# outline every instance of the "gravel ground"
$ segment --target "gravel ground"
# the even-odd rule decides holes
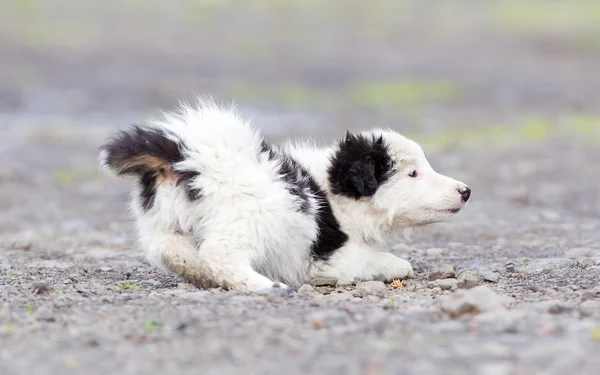
[[[164,46],[125,50],[141,41],[124,37],[113,50],[101,43],[77,49],[2,43],[0,49],[10,54],[1,76],[12,78],[0,93],[4,99],[0,130],[0,374],[163,374],[167,373],[244,374],[476,374],[488,375],[597,374],[600,363],[600,180],[596,176],[600,154],[596,124],[578,135],[558,121],[583,108],[597,124],[599,51],[569,49],[563,34],[485,34],[489,39],[478,39],[478,23],[464,32],[419,34],[423,29],[406,28],[413,33],[386,50],[365,36],[356,42],[364,56],[358,56],[344,38],[320,40],[318,45],[338,42],[335,52],[350,60],[344,65],[321,50],[308,54],[321,64],[316,68],[308,58],[278,65],[274,52],[246,70],[251,77],[275,82],[288,75],[313,86],[323,82],[433,74],[478,87],[472,95],[450,103],[429,102],[410,118],[368,110],[346,113],[344,108],[299,111],[281,103],[248,98],[241,101],[274,138],[303,132],[325,140],[349,127],[358,128],[393,119],[393,127],[430,138],[454,123],[503,123],[541,113],[551,115],[549,134],[527,138],[515,133],[504,143],[475,124],[442,134],[454,144],[447,148],[431,141],[431,162],[438,171],[469,183],[474,191],[469,206],[452,221],[419,230],[389,250],[412,261],[417,275],[400,286],[371,282],[347,288],[305,285],[292,295],[256,295],[216,290],[197,290],[180,279],[154,270],[144,262],[125,205],[130,184],[99,175],[95,163],[96,150],[107,135],[160,105],[168,105],[208,81],[206,92],[224,90],[226,83],[240,78],[239,61],[212,45],[203,53],[213,60],[188,59],[180,46],[194,40],[183,26],[174,33],[171,55],[163,56]],[[94,56],[116,55],[107,68],[117,79],[108,85],[100,75],[85,78],[91,70],[100,69]],[[38,73],[35,85],[15,81],[17,68],[29,64]],[[158,96],[149,95],[147,83],[153,79],[174,89]],[[299,113],[315,127],[295,127],[299,120],[281,114]],[[66,109],[76,85],[84,98]],[[266,17],[263,10],[241,14]],[[263,29],[248,21],[244,27]],[[219,20],[234,16],[224,11]]]

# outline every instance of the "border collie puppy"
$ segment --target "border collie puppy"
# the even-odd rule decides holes
[[[461,210],[472,192],[465,184],[435,172],[418,144],[391,130],[374,129],[352,134],[348,132],[338,142],[323,148],[305,142],[269,144],[257,129],[234,108],[218,105],[210,99],[199,99],[196,106],[182,104],[178,110],[119,133],[100,148],[99,161],[102,167],[114,175],[130,177],[137,182],[129,205],[139,233],[139,241],[151,264],[179,275],[199,288],[221,287],[228,290],[259,291],[276,287],[295,289],[314,278],[335,278],[338,285],[352,284],[358,281],[404,279],[413,275],[409,262],[375,248],[373,244],[382,243],[397,229],[415,227],[447,220]]]

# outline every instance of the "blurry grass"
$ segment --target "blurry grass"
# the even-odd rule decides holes
[[[500,146],[512,143],[544,141],[553,138],[573,139],[577,138],[596,143],[600,142],[600,116],[586,115],[570,115],[555,123],[539,117],[533,117],[516,124],[491,124],[467,127],[450,126],[434,133],[414,133],[406,135],[421,143],[425,149],[434,150],[444,150],[452,148],[477,148],[489,146]]]
[[[357,82],[340,89],[307,87],[302,85],[288,84],[272,87],[266,87],[245,83],[239,83],[230,86],[224,90],[226,94],[243,100],[265,102],[276,105],[308,110],[331,108],[340,108],[357,107],[363,109],[371,109],[393,111],[411,109],[430,102],[447,102],[458,98],[466,93],[466,89],[451,81],[423,80],[408,79],[410,80],[396,80]]]
[[[69,186],[81,181],[86,181],[93,180],[101,178],[101,174],[98,169],[90,168],[65,168],[57,169],[52,172],[52,179],[54,183],[60,186]]]
[[[507,0],[496,4],[493,8],[493,13],[497,19],[505,26],[522,31],[549,31],[558,29],[569,30],[575,29],[586,30],[595,30],[600,31],[600,1],[594,0],[587,0],[567,1],[561,0],[527,1]]]
[[[371,82],[360,83],[351,85],[346,92],[346,96],[350,104],[361,107],[392,110],[399,107],[410,107],[419,105],[426,102],[438,101],[448,101],[456,98],[463,92],[455,83],[447,81],[428,81],[408,80],[406,81],[393,81]]]

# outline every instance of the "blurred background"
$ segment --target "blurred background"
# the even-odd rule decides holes
[[[577,144],[598,145],[600,116],[600,2],[596,0],[555,1],[509,0],[468,1],[343,0],[185,0],[175,1],[151,0],[9,0],[0,5],[0,171],[3,230],[22,231],[34,220],[73,219],[76,227],[85,205],[88,225],[95,220],[95,213],[110,212],[110,200],[100,195],[109,185],[117,203],[113,211],[123,214],[124,189],[112,189],[121,182],[101,183],[95,160],[97,148],[110,133],[201,94],[237,103],[272,139],[305,134],[330,141],[347,130],[387,125],[419,140],[429,152],[444,160],[446,172],[457,172],[459,177],[487,177],[460,175],[461,169],[470,169],[466,150],[484,150],[471,155],[476,158],[488,156],[492,171],[497,160],[485,150],[532,142],[577,140]],[[545,143],[551,149],[557,143]]]

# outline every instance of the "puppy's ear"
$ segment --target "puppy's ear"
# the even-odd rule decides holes
[[[385,179],[385,174],[389,168],[390,160],[387,150],[382,137],[375,138],[375,137],[370,138],[362,135],[355,135],[347,132],[343,140],[339,143],[339,147],[337,151],[333,156],[331,160],[331,165],[328,171],[331,189],[334,194],[339,194],[358,199],[365,196],[371,196],[375,194],[379,186]]]
[[[361,196],[370,196],[374,195],[378,187],[378,183],[375,177],[374,170],[368,162],[362,161],[356,161],[350,168],[347,173],[346,178],[347,179],[346,183],[353,188],[349,190],[352,190]]]

